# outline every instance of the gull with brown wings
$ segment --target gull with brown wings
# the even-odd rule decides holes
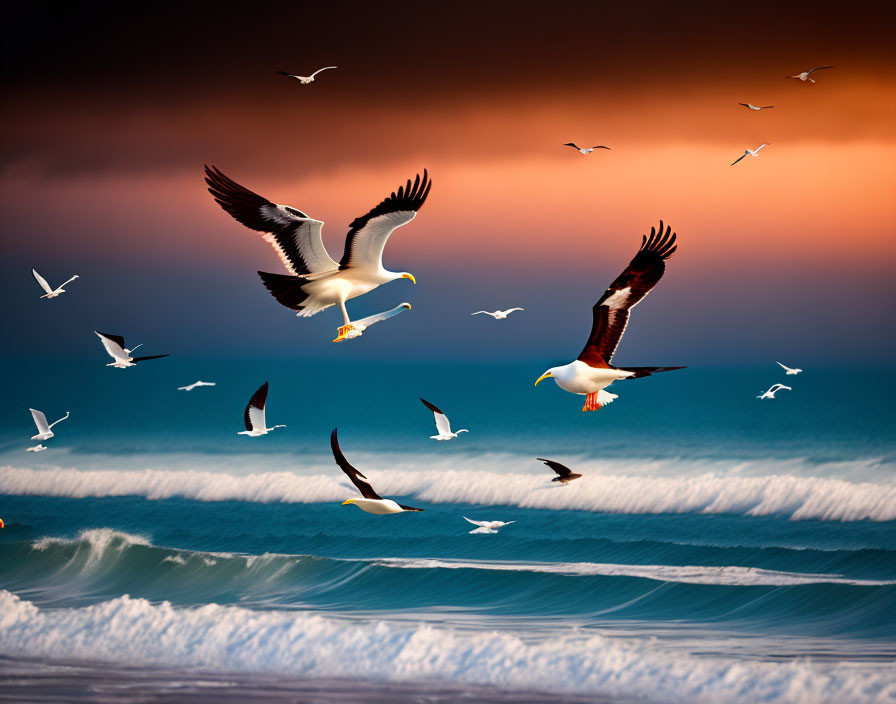
[[[351,222],[342,258],[338,263],[330,257],[322,241],[322,222],[290,206],[276,204],[236,183],[216,168],[205,166],[206,180],[209,191],[220,206],[237,221],[249,228],[264,233],[263,238],[272,245],[287,270],[287,275],[258,271],[263,283],[278,302],[296,312],[297,316],[308,317],[337,304],[343,313],[344,325],[340,327],[336,341],[357,335],[346,309],[346,301],[369,292],[383,284],[405,278],[416,284],[415,276],[407,272],[392,272],[383,268],[382,255],[387,241],[394,230],[412,221],[429,194],[431,182],[425,169],[422,178],[418,175],[366,213]]]
[[[631,310],[657,285],[665,270],[665,262],[676,250],[676,235],[660,221],[659,231],[652,227],[650,236],[643,236],[640,249],[623,272],[617,277],[594,306],[592,328],[585,346],[576,359],[568,364],[547,369],[535,382],[535,386],[546,378],[553,378],[559,387],[574,394],[587,395],[583,411],[593,411],[613,401],[618,396],[603,390],[617,380],[645,377],[655,373],[679,369],[684,367],[618,367],[611,364],[612,357],[626,328]]]

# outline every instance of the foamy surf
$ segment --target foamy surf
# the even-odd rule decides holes
[[[746,477],[732,464],[727,474],[709,473],[685,476],[633,476],[593,473],[568,486],[553,485],[542,475],[465,470],[418,470],[396,469],[373,474],[379,491],[385,495],[415,496],[418,501],[510,506],[555,510],[574,510],[627,514],[692,513],[758,516],[783,515],[795,520],[860,521],[896,521],[896,484],[891,480],[875,483],[789,474]],[[355,492],[336,473],[303,475],[285,472],[238,475],[209,472],[149,470],[142,471],[5,468],[0,468],[0,493],[81,498],[137,495],[153,500],[180,497],[204,501],[230,501],[304,503],[339,502]]]
[[[856,663],[796,661],[781,663],[722,656],[696,656],[665,648],[646,638],[608,637],[598,633],[559,628],[552,636],[533,639],[515,632],[472,632],[425,624],[405,624],[383,620],[349,619],[300,612],[260,611],[210,604],[197,608],[179,608],[124,596],[84,608],[45,609],[0,589],[0,649],[9,655],[55,659],[117,662],[132,665],[202,668],[214,671],[280,672],[312,678],[346,678],[393,682],[453,682],[513,689],[588,694],[669,702],[781,702],[830,701],[870,702],[891,700],[896,694],[896,674],[890,669],[864,667]]]

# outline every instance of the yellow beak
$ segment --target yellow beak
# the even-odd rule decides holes
[[[414,276],[413,275],[409,273],[404,273],[401,278],[405,278],[410,280],[412,283],[416,285],[416,281]]]
[[[536,381],[534,385],[537,387],[538,384],[543,380],[552,376],[551,372],[545,372],[544,374],[539,377]]]
[[[352,498],[348,499],[346,499],[343,503],[342,501],[342,505],[346,505],[351,504],[356,500]]]

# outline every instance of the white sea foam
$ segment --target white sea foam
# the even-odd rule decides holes
[[[608,564],[584,562],[512,562],[418,558],[380,558],[372,561],[376,564],[391,567],[414,569],[469,569],[557,574],[571,576],[623,576],[638,577],[665,582],[733,586],[792,586],[824,583],[845,584],[857,586],[879,586],[896,584],[896,580],[863,580],[847,578],[840,575],[786,572],[739,566],[711,566],[639,565]]]
[[[338,618],[301,612],[257,611],[211,604],[196,608],[176,608],[126,596],[84,608],[44,609],[0,589],[0,651],[8,655],[54,659],[117,662],[138,665],[186,667],[235,672],[269,671],[314,678],[347,678],[380,681],[423,681],[489,685],[501,688],[612,696],[664,702],[882,702],[896,699],[896,671],[884,664],[829,661],[817,664],[801,658],[782,663],[723,656],[704,656],[671,649],[648,638],[606,636],[569,629],[536,638],[509,632],[458,631],[442,626]]]
[[[854,482],[841,479],[780,474],[743,477],[742,463],[731,463],[726,473],[710,472],[695,475],[655,476],[591,473],[567,486],[552,484],[544,474],[503,473],[469,470],[416,470],[400,468],[368,474],[383,495],[410,495],[432,503],[465,503],[487,505],[511,505],[527,508],[580,510],[632,514],[673,513],[727,513],[747,515],[784,515],[792,518],[843,521],[861,520],[896,521],[896,481]],[[153,499],[182,497],[204,501],[240,500],[254,502],[312,503],[341,501],[355,492],[334,469],[325,475],[303,475],[284,472],[238,475],[209,472],[148,470],[136,471],[14,468],[0,467],[0,494],[87,497],[138,495]]]

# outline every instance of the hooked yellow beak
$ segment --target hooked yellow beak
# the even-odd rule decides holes
[[[552,373],[549,371],[547,372],[546,372],[537,379],[534,385],[534,386],[538,387],[536,386],[543,380],[547,378],[552,377]]]
[[[409,273],[404,273],[406,274],[402,274],[401,278],[409,279],[412,283],[416,285],[416,281],[414,276],[413,275]]]
[[[346,505],[351,504],[356,500],[352,498],[348,498],[350,499],[346,499],[341,505]]]

